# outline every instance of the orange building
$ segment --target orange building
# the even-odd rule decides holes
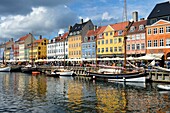
[[[146,32],[147,40],[147,48],[146,52],[147,54],[151,54],[157,56],[161,58],[162,57],[166,59],[168,58],[166,57],[170,57],[170,22],[165,20],[160,20],[155,23],[151,25],[146,26],[146,28],[147,34]]]

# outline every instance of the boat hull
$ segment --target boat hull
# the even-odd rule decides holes
[[[146,82],[146,75],[148,75],[144,72],[140,73],[139,72],[133,73],[117,74],[106,74],[98,73],[90,72],[89,74],[93,79],[100,80],[110,81],[125,82]]]
[[[170,90],[170,85],[157,85],[158,89],[163,90]]]
[[[33,71],[37,71],[37,68],[31,67],[23,67],[25,68],[21,68],[21,72],[25,73],[29,73],[32,74]]]
[[[57,72],[58,75],[61,76],[73,76],[74,74],[74,72],[72,71],[65,71],[61,72]]]
[[[11,71],[11,67],[0,67],[0,72],[10,72]]]

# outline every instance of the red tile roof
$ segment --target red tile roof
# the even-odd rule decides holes
[[[19,40],[20,41],[26,40],[29,35],[30,37],[30,34],[28,34],[26,35],[21,37]]]
[[[125,31],[124,33],[125,28],[129,25],[129,21],[125,21],[127,22],[122,22],[114,24],[109,25],[114,29],[115,32],[114,37],[116,36],[120,36],[124,35]],[[118,35],[118,32],[121,31],[122,29],[122,35]]]
[[[40,40],[35,40],[34,43],[40,43],[45,39],[38,39]]]
[[[132,34],[141,33],[145,33],[145,28],[147,21],[148,20],[142,20],[135,22],[131,25],[135,27],[135,28],[134,32],[130,32],[130,30],[129,28],[128,34]],[[144,25],[144,29],[143,30],[139,30],[139,26],[141,25]]]

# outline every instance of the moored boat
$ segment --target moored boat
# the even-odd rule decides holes
[[[36,66],[28,65],[26,66],[22,68],[21,67],[21,72],[26,73],[30,73],[30,75],[33,71],[37,71],[37,67]]]
[[[170,84],[168,85],[163,85],[159,84],[161,85],[157,85],[157,88],[161,90],[170,90]]]
[[[0,72],[10,72],[11,68],[10,66],[6,66],[4,67],[0,67]]]
[[[89,74],[93,79],[98,80],[103,80],[107,81],[111,82],[109,81],[124,82],[146,82],[146,75],[147,75],[145,71],[141,72],[133,72],[129,73],[131,72],[127,73],[116,73],[118,74],[114,73],[116,74],[110,73],[103,73],[93,72],[89,72]]]
[[[64,77],[74,76],[75,74],[73,71],[64,69],[58,69],[56,70],[56,74],[58,74],[60,76],[66,76]]]

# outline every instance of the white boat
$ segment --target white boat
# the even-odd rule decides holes
[[[59,69],[56,71],[56,75],[57,74],[60,76],[74,76],[75,75],[73,71],[64,69]]]
[[[158,88],[162,90],[170,90],[170,85],[157,85],[157,89]]]
[[[0,67],[0,72],[10,72],[11,71],[11,67],[7,66],[8,67]]]

